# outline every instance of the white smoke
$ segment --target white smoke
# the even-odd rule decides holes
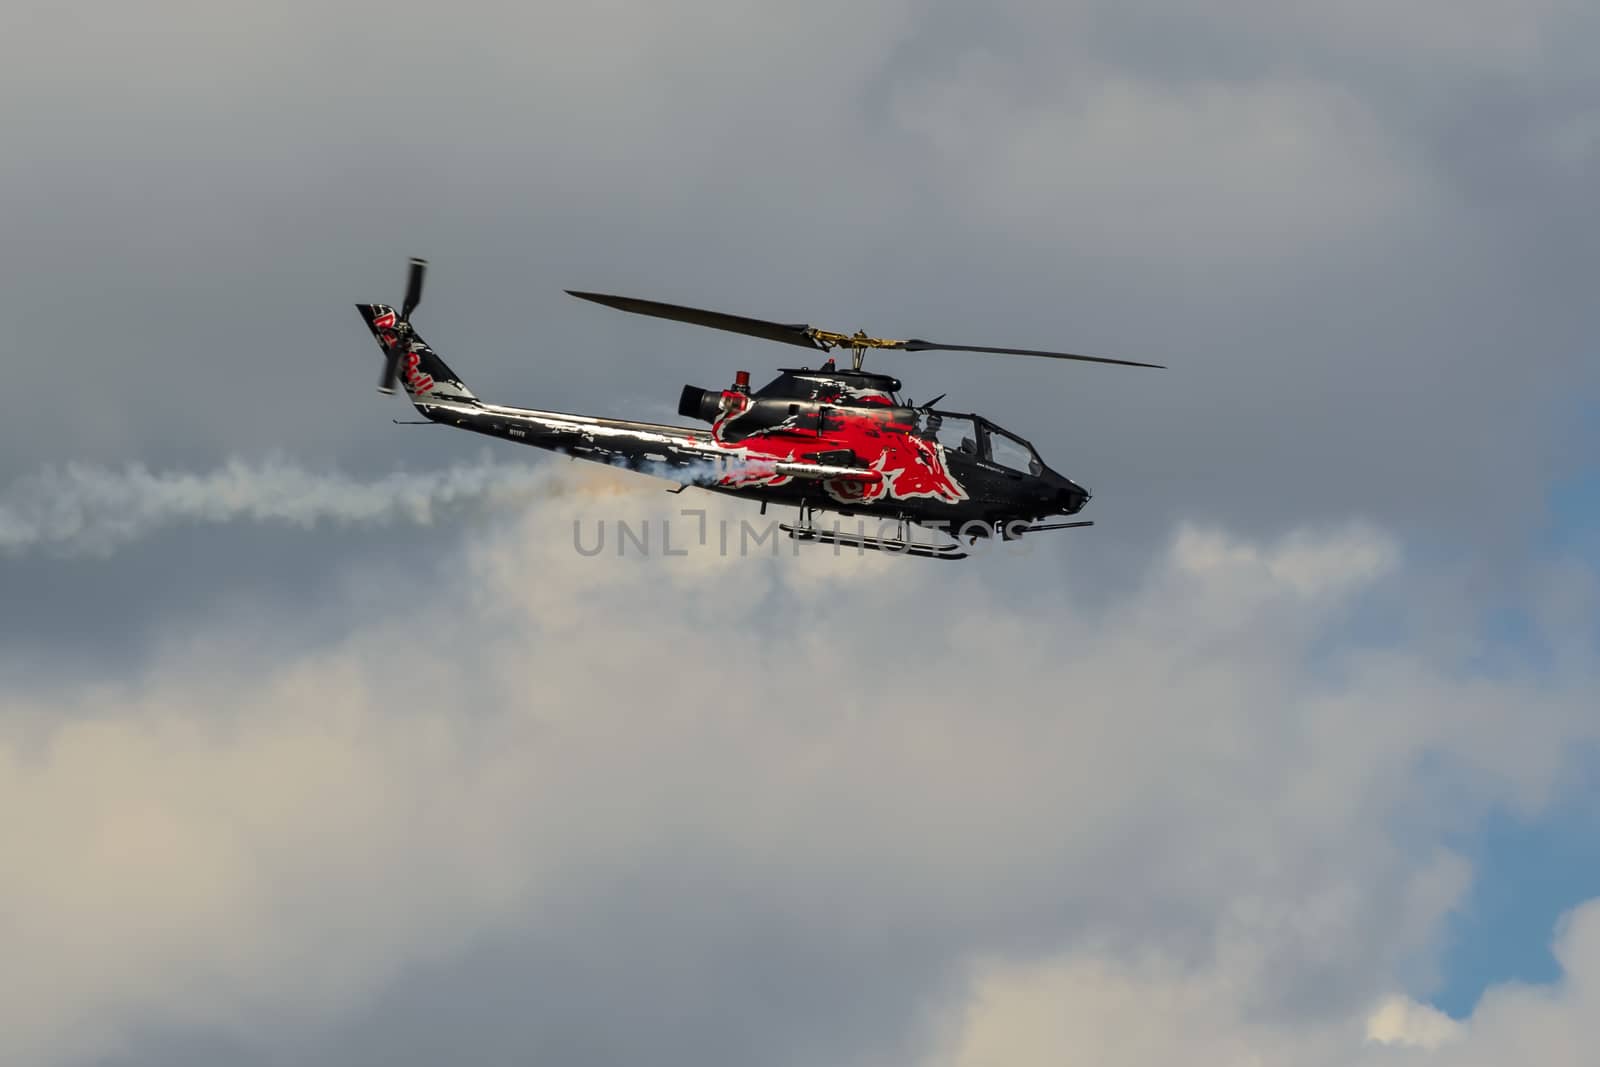
[[[711,486],[727,480],[733,482],[762,480],[773,477],[778,460],[759,456],[750,457],[731,454],[714,458],[709,457],[674,463],[663,460],[641,460],[620,456],[610,461],[610,466],[685,485]]]
[[[430,524],[442,517],[480,510],[516,507],[539,497],[561,493],[590,478],[568,472],[567,464],[514,465],[493,463],[487,456],[478,463],[359,479],[336,471],[317,472],[281,456],[254,460],[232,458],[211,471],[154,471],[137,462],[118,468],[82,463],[47,467],[0,492],[0,557],[43,551],[60,556],[104,556],[131,542],[184,524],[220,524],[243,521],[311,528],[320,524],[347,525]],[[602,465],[684,485],[711,486],[724,479],[756,481],[772,477],[776,461],[765,457],[726,456],[684,463],[619,458]]]
[[[240,521],[286,524],[307,529],[320,524],[430,524],[440,517],[478,509],[515,506],[561,489],[561,478],[551,466],[498,465],[488,461],[433,470],[395,473],[365,481],[336,472],[315,472],[283,458],[233,459],[208,472],[152,471],[140,463],[118,469],[78,463],[48,468],[11,486],[0,497],[0,556],[46,550],[59,555],[106,555],[120,546],[164,529],[188,523],[219,524]]]

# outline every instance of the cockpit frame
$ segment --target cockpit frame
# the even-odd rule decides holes
[[[967,450],[965,437],[951,450],[970,455],[981,462],[1001,467],[1016,474],[1039,475],[1048,468],[1033,445],[1021,436],[974,412],[961,412],[938,409],[919,409],[919,432],[926,436],[930,433],[938,435],[946,420],[967,422],[975,429],[971,452]],[[1014,446],[1027,456],[1021,467],[1015,464],[1020,457],[1016,451],[1010,452],[1010,459],[997,457],[995,447],[996,437],[1001,441],[1003,450]]]

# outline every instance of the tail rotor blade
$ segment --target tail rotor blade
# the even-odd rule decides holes
[[[378,388],[379,392],[385,394],[392,394],[397,380],[397,372],[400,353],[398,344],[387,351],[384,367]]]
[[[416,307],[420,302],[424,277],[426,269],[426,261],[420,258],[413,257],[410,261],[407,290],[400,318],[407,322]]]

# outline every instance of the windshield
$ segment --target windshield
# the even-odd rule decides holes
[[[1003,431],[990,427],[989,432],[990,458],[994,463],[1015,471],[1038,475],[1042,473],[1044,467],[1030,447]]]
[[[932,413],[928,416],[927,431],[932,434],[947,451],[964,453],[976,457],[979,453],[979,436],[974,420],[969,417],[944,415]]]

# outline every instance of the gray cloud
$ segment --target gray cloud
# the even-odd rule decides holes
[[[1595,1038],[1594,969],[1600,959],[1600,906],[1591,901],[1564,918],[1553,945],[1566,973],[1550,988],[1504,984],[1489,989],[1468,1020],[1458,1022],[1404,996],[1387,997],[1369,1014],[1290,1028],[1253,1015],[1239,1001],[1236,977],[1227,966],[1195,973],[1158,957],[1123,966],[1088,957],[1069,957],[1024,967],[993,962],[974,969],[972,997],[944,1048],[926,1060],[929,1064],[970,1066],[1003,1062],[1029,1067],[1078,1056],[1116,1067],[1140,1067],[1191,1054],[1210,1062],[1270,1062],[1303,1067],[1340,1064],[1373,1067],[1395,1064],[1467,1067],[1504,1063],[1519,1055],[1532,1055],[1542,1063],[1574,1066],[1590,1062]]]
[[[329,1058],[394,1062],[436,1002],[468,1058],[530,1047],[573,1062],[688,1062],[760,1051],[787,1062],[875,1062],[931,1050],[973,953],[1025,960],[1087,950],[1110,966],[1155,950],[1195,968],[1226,966],[1247,1011],[1284,1026],[1366,1011],[1402,968],[1430,954],[1439,922],[1465,886],[1462,862],[1427,842],[1491,804],[1546,804],[1591,733],[1592,656],[1548,677],[1476,678],[1425,634],[1369,646],[1347,628],[1364,600],[1412,597],[1396,542],[1372,528],[1329,529],[1266,545],[1200,529],[1181,530],[1162,559],[1111,608],[1062,609],[1055,591],[1004,599],[995,581],[1008,571],[1037,575],[1043,560],[999,557],[938,581],[897,561],[867,558],[584,560],[568,541],[572,518],[672,516],[677,499],[591,480],[414,571],[351,576],[346,594],[323,593],[291,618],[343,636],[305,648],[272,615],[180,635],[139,674],[88,685],[10,672],[4,728],[5,913],[28,916],[4,952],[30,979],[0,1025],[10,1058],[54,1063],[74,1052],[124,1060]]]

